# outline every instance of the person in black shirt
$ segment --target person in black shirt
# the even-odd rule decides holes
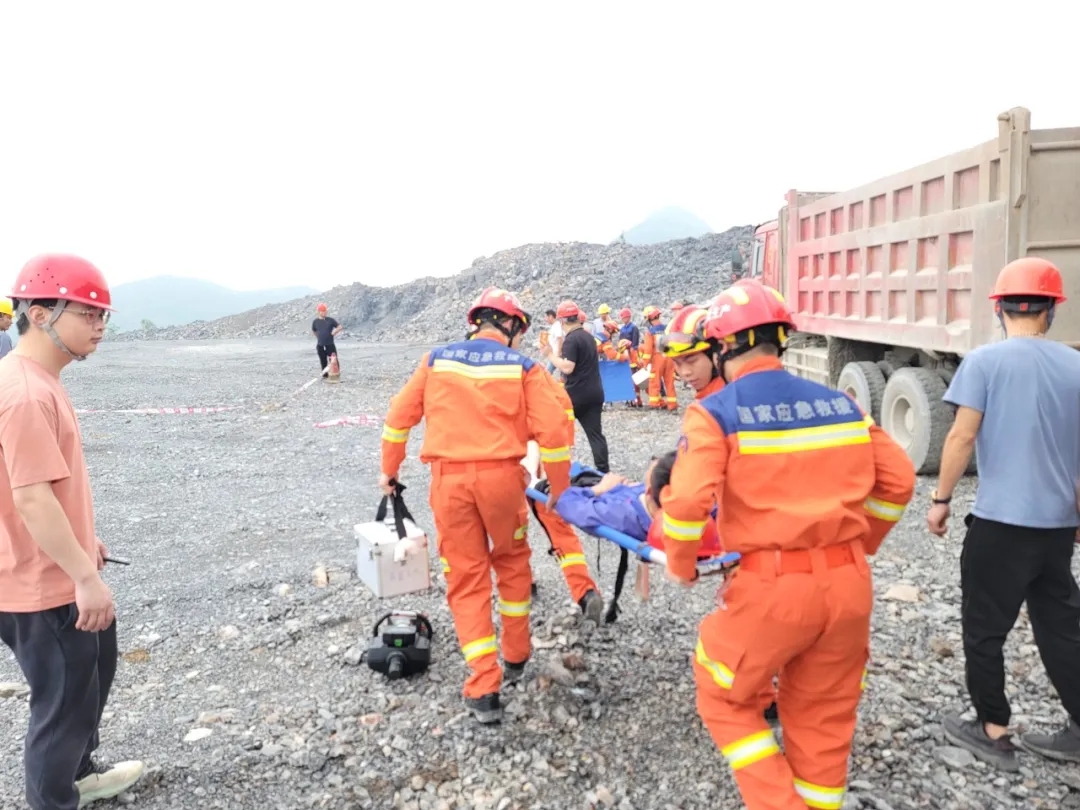
[[[334,339],[344,328],[334,319],[327,316],[327,306],[324,302],[317,305],[317,316],[312,323],[312,333],[317,339],[317,352],[322,370],[326,369],[330,356],[337,353]]]
[[[584,430],[593,455],[595,469],[603,473],[609,472],[608,446],[602,430],[602,413],[604,401],[604,391],[600,374],[596,339],[581,327],[585,316],[573,301],[563,301],[556,310],[564,332],[561,357],[553,357],[550,347],[544,347],[543,354],[564,376],[565,390],[573,405],[575,418]]]

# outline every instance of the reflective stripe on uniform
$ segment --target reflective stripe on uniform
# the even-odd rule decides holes
[[[406,443],[409,437],[410,429],[400,429],[394,428],[388,424],[384,423],[382,434],[382,439],[392,443]]]
[[[817,785],[796,778],[794,782],[796,791],[808,807],[823,810],[842,810],[846,789],[842,787],[837,788]]]
[[[716,684],[725,689],[730,690],[733,684],[734,674],[727,666],[720,662],[712,660],[707,656],[702,642],[699,637],[695,651],[695,656],[696,662],[707,670]]]
[[[700,540],[707,521],[684,521],[673,518],[665,512],[663,516],[662,527],[664,533],[673,539],[681,541],[695,541]]]
[[[906,505],[893,503],[872,497],[868,497],[864,503],[864,508],[867,513],[876,518],[890,522],[896,522],[900,520],[904,513]]]
[[[788,430],[766,431],[740,431],[736,433],[740,454],[771,454],[790,453],[870,443],[871,439],[869,430],[872,420],[868,417],[857,421],[806,428],[795,428]]]
[[[570,461],[570,449],[567,445],[566,446],[551,448],[539,447],[540,453],[541,461],[547,463],[566,461]]]
[[[447,575],[450,571],[450,565],[447,558],[440,556],[439,560],[442,566],[442,572]]]
[[[864,669],[861,677],[860,684],[860,689],[861,691],[865,690],[868,684],[868,670]]]
[[[527,532],[527,525],[523,525],[516,529],[513,536],[515,540],[522,540],[526,538]]]
[[[568,421],[573,422],[575,419],[575,413],[573,409],[566,409],[566,413],[568,417]]]
[[[485,655],[492,654],[497,654],[498,650],[497,640],[495,635],[490,635],[462,646],[461,649],[466,661],[470,662]]]
[[[520,380],[524,372],[523,366],[519,364],[497,364],[477,366],[460,361],[438,358],[432,363],[431,370],[435,373],[450,373],[477,380],[496,379],[507,379]]]
[[[506,601],[500,598],[498,601],[498,610],[501,615],[511,617],[526,617],[530,615],[531,605],[531,600],[527,600],[520,602],[514,602]]]
[[[723,747],[721,751],[732,770],[738,770],[744,768],[770,756],[781,753],[774,734],[770,729],[751,734]]]
[[[585,555],[582,553],[571,553],[563,556],[560,560],[560,567],[564,569],[570,567],[578,565],[587,565],[587,561]]]

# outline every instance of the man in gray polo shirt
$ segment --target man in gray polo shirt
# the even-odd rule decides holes
[[[1008,731],[1010,707],[1006,697],[1003,645],[1025,601],[1037,645],[1049,677],[1070,717],[1067,727],[1055,734],[1024,734],[1017,742],[1026,749],[1057,760],[1080,762],[1080,590],[1070,568],[1080,520],[1077,485],[1080,481],[1080,352],[1045,338],[1058,304],[1065,301],[1061,276],[1056,266],[1040,258],[1025,258],[1010,263],[999,274],[992,297],[1007,339],[979,347],[963,359],[944,398],[957,407],[955,421],[944,446],[937,489],[927,518],[930,532],[945,535],[953,489],[966,470],[973,448],[977,450],[979,482],[975,505],[965,520],[967,530],[960,559],[962,600],[961,614],[967,687],[978,718],[969,722],[952,715],[943,721],[946,738],[984,760],[1006,770],[1018,771],[1017,750]]]

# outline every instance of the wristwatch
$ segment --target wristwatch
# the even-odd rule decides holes
[[[951,502],[952,496],[944,497],[939,497],[937,489],[934,489],[931,494],[932,503],[937,504],[941,504],[946,505]]]

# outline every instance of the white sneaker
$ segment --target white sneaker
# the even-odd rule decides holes
[[[113,798],[128,789],[140,779],[144,771],[144,763],[140,761],[125,761],[109,766],[94,765],[94,772],[75,782],[80,795],[79,808],[98,800]]]

